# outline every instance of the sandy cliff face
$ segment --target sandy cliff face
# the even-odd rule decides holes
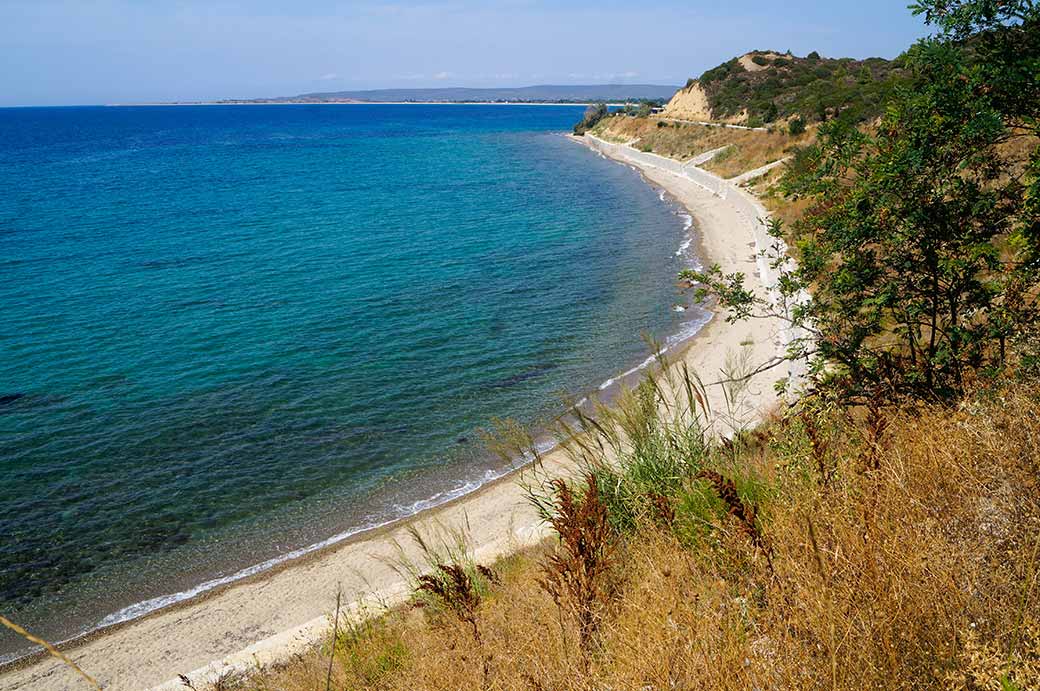
[[[747,119],[746,109],[734,116],[726,118],[718,118],[713,115],[706,94],[699,83],[695,82],[688,87],[684,87],[677,92],[665,107],[661,117],[687,120],[732,123],[740,123]]]
[[[711,120],[712,116],[706,95],[699,83],[696,82],[676,92],[666,106],[662,114],[665,117],[694,120]]]
[[[747,117],[747,110],[727,118],[720,118],[714,117],[706,94],[698,81],[676,92],[663,111],[662,116],[671,118],[702,121],[710,121],[730,123],[739,123],[745,121]],[[753,59],[756,55],[766,58],[770,63],[777,58],[788,57],[770,50],[769,52],[753,52],[742,55],[737,60],[742,68],[748,72],[758,72],[769,68],[771,64],[759,65]]]
[[[754,62],[752,58],[757,54],[771,61],[787,56],[771,51],[762,53],[748,53],[738,58],[739,63],[749,72],[755,72],[767,69],[769,65],[760,65]]]

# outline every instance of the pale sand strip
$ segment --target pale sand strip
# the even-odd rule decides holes
[[[727,180],[731,185],[740,185],[756,178],[775,168],[788,162],[791,157],[785,157],[778,160],[755,169],[741,174]]]
[[[387,605],[401,602],[407,593],[399,575],[386,562],[396,557],[395,541],[416,557],[405,529],[407,522],[371,532],[175,606],[101,632],[68,647],[67,654],[110,689],[181,688],[176,674],[187,673],[197,684],[227,668],[245,669],[282,660],[314,643],[327,632],[338,586],[355,613],[376,604]],[[541,540],[548,534],[525,501],[514,475],[490,484],[469,495],[415,517],[410,521],[455,526],[468,524],[475,556],[485,562]],[[744,271],[752,288],[765,295],[756,258],[756,228],[731,200],[720,198],[685,177],[647,166],[641,166],[646,179],[666,190],[688,208],[694,219],[702,257],[729,272]],[[681,357],[707,385],[712,410],[726,410],[722,386],[716,384],[735,356],[743,352],[753,366],[773,359],[784,342],[782,323],[763,319],[731,325],[716,317],[689,342]],[[81,680],[59,663],[44,658],[0,675],[0,689],[41,691],[82,688]],[[752,378],[737,416],[748,423],[765,415],[778,403],[772,384],[787,373],[786,367],[775,367]],[[549,474],[566,475],[575,471],[561,449],[545,455],[544,468]]]

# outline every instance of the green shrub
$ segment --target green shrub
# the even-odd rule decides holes
[[[790,121],[788,126],[789,134],[792,136],[798,136],[804,133],[806,129],[805,121],[798,116]]]
[[[582,120],[574,126],[573,131],[575,135],[582,136],[586,132],[591,129],[610,113],[607,107],[604,103],[596,103],[588,106],[584,113]]]

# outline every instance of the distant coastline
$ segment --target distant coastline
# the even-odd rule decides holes
[[[271,105],[296,104],[449,105],[541,105],[578,106],[604,102],[614,105],[623,105],[627,102],[653,101],[664,102],[671,98],[678,87],[673,85],[641,84],[550,85],[516,87],[486,88],[456,87],[420,88],[391,88],[347,91],[314,92],[284,96],[252,98],[226,98],[193,102],[179,101],[139,105]]]
[[[275,100],[255,101],[221,100],[217,101],[182,102],[136,103],[118,103],[104,104],[105,107],[143,107],[180,106],[252,106],[275,105],[432,105],[455,106],[488,105],[493,106],[553,106],[564,107],[587,106],[601,101],[562,102],[492,101],[330,101]],[[612,107],[623,107],[625,102],[609,102],[605,104]]]

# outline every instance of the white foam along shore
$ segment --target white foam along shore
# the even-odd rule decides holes
[[[228,669],[249,669],[282,661],[319,640],[327,632],[338,589],[351,604],[347,610],[359,614],[404,601],[408,586],[391,564],[402,556],[419,557],[407,534],[408,525],[467,527],[475,558],[485,563],[545,538],[549,534],[526,501],[514,476],[505,476],[457,498],[400,521],[316,545],[297,556],[237,574],[241,580],[208,584],[207,592],[188,593],[175,604],[76,640],[65,653],[100,680],[106,689],[181,688],[180,673],[201,684]],[[771,294],[776,280],[768,264],[755,256],[769,241],[759,219],[766,214],[751,196],[702,170],[587,136],[583,142],[604,155],[638,168],[649,182],[672,194],[696,221],[702,258],[728,271],[744,271],[752,289],[764,296]],[[735,424],[749,424],[767,414],[778,403],[773,383],[791,373],[787,366],[775,367],[751,378],[739,408],[727,411],[722,383],[736,362],[765,363],[781,353],[792,336],[781,321],[764,319],[734,325],[714,318],[686,343],[684,353],[671,352],[704,380],[712,410],[721,411],[714,423],[722,435]],[[0,674],[0,689],[76,689],[76,675],[51,658],[35,657]],[[541,460],[544,472],[567,477],[575,472],[562,448],[548,450]]]

